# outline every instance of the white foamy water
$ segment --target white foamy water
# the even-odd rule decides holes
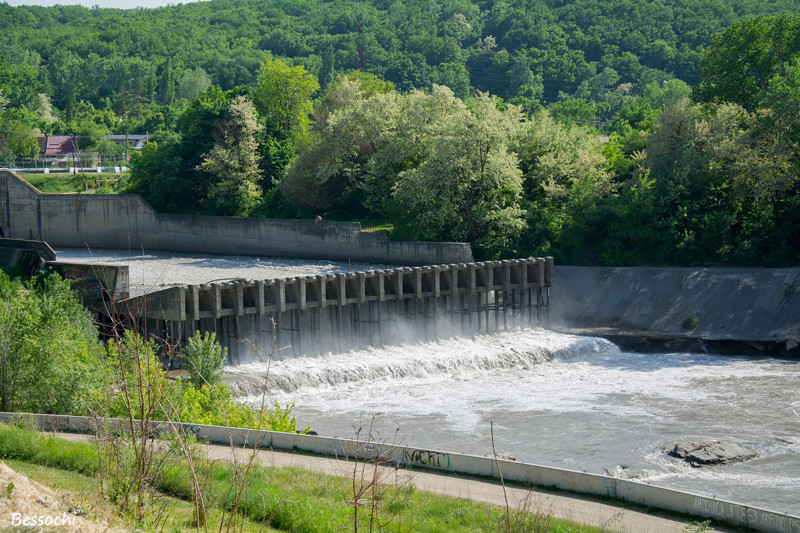
[[[268,257],[192,254],[156,251],[65,248],[56,250],[57,260],[87,264],[128,265],[129,269],[130,291],[132,297],[182,284],[200,284],[215,281],[236,279],[261,280],[300,276],[309,276],[394,268],[390,265],[381,265],[359,262],[348,263],[319,260],[292,259]]]
[[[800,391],[797,387],[800,361],[681,353],[667,354],[640,354],[620,352],[615,345],[602,339],[561,335],[541,330],[524,330],[477,337],[313,357],[298,357],[273,360],[270,371],[270,394],[283,403],[294,402],[299,426],[309,425],[324,436],[354,437],[357,430],[374,424],[374,432],[386,440],[417,447],[482,455],[491,453],[490,423],[494,424],[497,452],[512,453],[521,461],[617,476],[800,515]],[[734,441],[754,448],[760,457],[743,463],[695,469],[665,455],[664,448],[677,440],[685,438]],[[266,366],[262,362],[231,368],[228,377],[242,392],[253,391]]]

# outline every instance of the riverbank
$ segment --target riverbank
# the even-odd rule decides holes
[[[351,460],[285,450],[262,449],[257,452],[256,463],[266,468],[292,468],[317,475],[348,479],[366,469],[366,474],[398,487],[413,487],[410,492],[414,493],[418,491],[458,499],[444,501],[451,508],[465,507],[464,499],[491,505],[498,510],[508,505],[514,513],[527,512],[529,522],[536,520],[542,523],[537,530],[570,533],[594,531],[643,531],[663,533],[677,533],[686,531],[696,517],[666,512],[617,500],[599,498],[588,495],[511,483],[504,485],[494,480],[469,476],[377,465],[369,462],[355,463]],[[205,444],[203,448],[211,461],[233,462],[234,450],[229,446]],[[55,432],[54,436],[71,441],[87,441],[87,436]],[[731,532],[736,530],[715,522],[714,531]],[[547,524],[552,519],[563,520],[574,525],[551,526]],[[240,463],[246,459],[247,452],[237,448],[236,453]],[[418,524],[419,529],[426,529],[423,524]],[[485,524],[491,532],[491,525]]]
[[[757,268],[599,267],[557,266],[551,294],[550,328],[560,332],[602,337],[613,341],[623,349],[643,352],[680,351],[735,354],[800,357],[800,268],[761,269]]]

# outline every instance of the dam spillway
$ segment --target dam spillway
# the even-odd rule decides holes
[[[170,287],[113,303],[112,315],[162,343],[171,354],[177,354],[187,339],[198,332],[213,332],[228,351],[229,363],[240,364],[271,356],[278,358],[304,354],[335,353],[370,346],[381,346],[503,330],[541,323],[547,320],[554,266],[552,257],[410,267],[262,280],[235,280]]]

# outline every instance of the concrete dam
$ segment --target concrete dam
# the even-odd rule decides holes
[[[473,334],[543,323],[548,315],[554,268],[552,257],[474,263],[469,244],[390,241],[378,233],[361,231],[359,223],[260,219],[158,214],[140,195],[43,194],[10,171],[0,171],[0,225],[11,249],[23,242],[47,242],[38,248],[76,247],[284,257],[410,265],[405,267],[311,276],[296,276],[274,279],[242,279],[200,284],[182,284],[129,296],[127,267],[51,262],[64,276],[101,286],[102,296],[95,289],[91,305],[108,327],[118,320],[162,342],[175,355],[188,338],[198,332],[214,331],[219,342],[227,348],[231,365],[263,357],[324,353]],[[52,262],[51,252],[40,256]]]
[[[553,258],[530,258],[514,260],[401,268],[372,271],[252,281],[243,280],[174,287],[115,302],[114,316],[175,348],[197,332],[212,331],[228,350],[230,363],[238,364],[273,355],[278,358],[292,355],[334,353],[370,346],[392,345],[413,340],[429,340],[454,336],[465,336],[541,323],[547,319],[553,275]]]

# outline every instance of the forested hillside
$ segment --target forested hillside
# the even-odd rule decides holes
[[[1,85],[21,84],[5,94],[14,106],[36,107],[36,95],[44,92],[69,121],[80,114],[79,102],[91,103],[97,109],[112,108],[118,115],[142,117],[150,104],[170,105],[178,97],[192,97],[212,83],[226,90],[255,83],[259,65],[269,56],[290,58],[318,78],[323,89],[337,71],[360,69],[394,83],[400,91],[429,88],[433,82],[448,86],[461,98],[471,95],[471,87],[505,98],[522,97],[545,103],[557,102],[562,92],[572,96],[587,81],[581,95],[602,102],[609,85],[631,82],[637,90],[654,81],[676,78],[695,84],[700,53],[711,37],[742,18],[800,11],[800,6],[791,0],[519,0],[510,2],[418,0],[356,2],[352,0],[214,0],[154,9],[121,10],[72,6],[50,7],[12,7],[0,3],[0,51],[3,57]],[[616,72],[599,78],[607,67]]]
[[[143,193],[159,210],[261,216],[310,216],[317,213],[340,219],[388,220],[396,238],[468,240],[481,258],[550,253],[563,262],[617,264],[786,264],[800,261],[800,147],[800,5],[794,0],[610,0],[428,1],[214,0],[154,9],[119,10],[75,7],[0,7],[0,134],[10,137],[1,159],[35,154],[34,134],[78,134],[80,149],[101,152],[120,149],[101,139],[105,133],[157,133],[156,140],[135,156],[128,190]]]

